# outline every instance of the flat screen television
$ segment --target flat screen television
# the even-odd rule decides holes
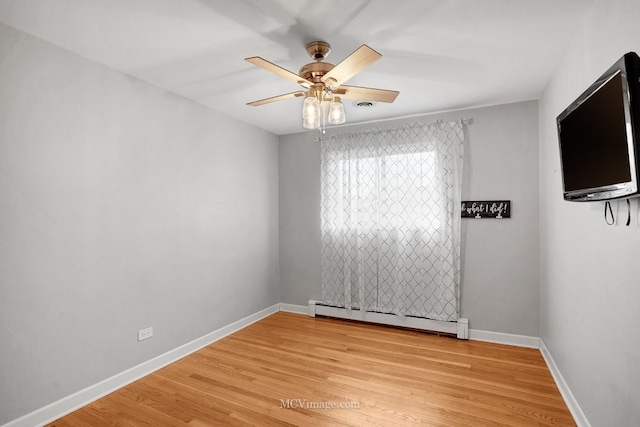
[[[597,201],[640,196],[639,186],[638,141],[640,134],[640,60],[636,53],[630,52],[625,55],[609,69],[557,117],[557,129],[560,149],[564,199],[570,201]]]

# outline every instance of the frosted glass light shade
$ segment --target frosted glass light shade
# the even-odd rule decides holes
[[[309,96],[305,98],[303,105],[302,113],[303,119],[319,118],[321,114],[320,105],[319,101],[313,96]]]
[[[346,117],[343,105],[338,97],[331,103],[328,115],[328,122],[331,124],[341,124],[346,121]]]
[[[320,121],[320,117],[305,117],[307,118],[303,118],[303,127],[307,129],[318,129],[319,127]]]

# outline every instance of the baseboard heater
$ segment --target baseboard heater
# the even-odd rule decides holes
[[[314,300],[309,300],[308,307],[308,312],[310,317],[321,316],[325,316],[387,325],[445,333],[456,335],[458,339],[468,339],[468,319],[464,318],[460,318],[455,322],[441,321],[423,318],[408,316],[401,316],[392,314],[355,310],[331,306],[324,304],[320,301]]]

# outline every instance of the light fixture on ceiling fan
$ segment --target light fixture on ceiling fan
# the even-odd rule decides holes
[[[302,109],[303,127],[310,129],[317,129],[324,133],[327,124],[340,124],[345,122],[346,118],[344,108],[341,101],[341,97],[366,101],[372,101],[392,103],[400,92],[395,91],[344,85],[343,83],[382,57],[379,53],[364,44],[336,66],[322,61],[328,56],[331,48],[328,43],[321,41],[313,41],[306,46],[307,53],[316,61],[305,65],[296,74],[259,57],[245,58],[246,61],[298,84],[308,90],[293,92],[248,103],[251,106],[258,106],[286,99],[305,96]]]

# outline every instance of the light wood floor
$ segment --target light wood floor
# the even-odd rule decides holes
[[[318,425],[393,426],[419,424],[431,426],[522,426],[575,425],[538,350],[521,348],[436,336],[413,331],[280,312],[258,322],[89,405],[55,422],[51,426],[149,425],[160,426],[257,425]]]

